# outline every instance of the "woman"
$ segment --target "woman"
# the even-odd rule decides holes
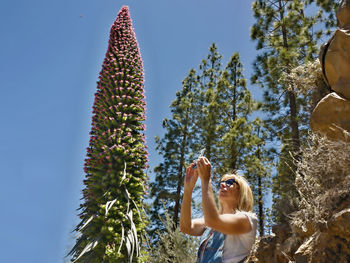
[[[197,258],[197,263],[215,263],[219,262],[230,263],[240,263],[246,260],[255,241],[257,225],[257,216],[252,212],[253,206],[253,197],[252,192],[248,184],[244,178],[240,176],[232,174],[224,175],[220,182],[219,195],[220,210],[217,208],[214,197],[211,185],[211,165],[208,159],[204,157],[200,157],[197,161],[197,168],[194,170],[194,163],[187,168],[184,186],[184,193],[181,207],[180,224],[180,228],[182,232],[193,236],[199,236],[203,235],[204,239],[199,248]],[[204,218],[191,219],[191,205],[192,193],[198,177],[200,175],[202,192],[202,207]]]

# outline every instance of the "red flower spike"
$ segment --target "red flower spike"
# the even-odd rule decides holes
[[[93,215],[102,218],[90,221],[91,228],[85,228],[79,232],[88,240],[94,240],[96,236],[101,234],[100,227],[110,227],[108,217],[102,207],[109,201],[114,199],[121,200],[125,197],[122,192],[108,191],[108,189],[120,189],[120,181],[124,174],[124,162],[126,166],[128,179],[123,181],[130,194],[139,193],[140,185],[146,182],[147,177],[143,168],[147,167],[147,155],[144,132],[145,107],[144,94],[144,77],[142,61],[139,48],[132,25],[128,7],[123,6],[110,30],[110,37],[105,57],[97,83],[97,89],[92,110],[92,117],[89,146],[87,150],[87,157],[85,161],[84,170],[88,179],[84,180],[85,188],[83,192],[84,202],[81,206],[82,211],[80,227]],[[92,261],[100,262],[102,258],[106,261],[119,261],[107,255],[103,249],[94,250]],[[103,236],[98,247],[119,247],[120,243],[113,243],[121,239],[115,238],[113,242],[107,236]],[[71,254],[74,261],[84,249],[83,243],[76,245]],[[131,196],[135,203],[141,206],[142,196]],[[129,178],[134,178],[139,184],[128,184]],[[120,222],[124,219],[114,215],[116,221]],[[75,262],[80,263],[84,258],[83,256]],[[134,215],[135,218],[144,217],[144,215]],[[139,230],[144,228],[140,226],[135,227]],[[111,233],[115,236],[122,233]],[[96,232],[89,230],[85,229],[96,229]],[[117,227],[113,226],[114,229],[122,229]],[[126,213],[127,210],[119,212]]]

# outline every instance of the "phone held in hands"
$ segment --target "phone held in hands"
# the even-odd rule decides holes
[[[205,148],[203,148],[199,153],[199,154],[194,164],[193,169],[196,169],[197,167],[197,162],[199,158],[204,156]]]

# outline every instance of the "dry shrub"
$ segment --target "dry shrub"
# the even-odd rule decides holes
[[[297,95],[302,95],[306,97],[309,102],[309,111],[311,113],[321,99],[331,92],[323,76],[322,69],[318,59],[313,62],[309,62],[286,71],[280,79],[280,82],[285,84],[289,91],[293,91]]]
[[[315,62],[309,62],[294,68],[287,72],[282,74],[280,81],[287,84],[289,90],[304,94],[308,93],[311,89],[316,89],[319,87],[319,83],[322,78],[322,69],[320,64],[318,60],[313,61]]]
[[[315,135],[311,135],[307,145],[303,150],[303,160],[297,163],[296,187],[300,195],[299,211],[296,212],[291,223],[294,229],[300,229],[306,237],[316,229],[322,228],[333,214],[343,209],[350,204],[350,144],[342,141],[331,141],[323,137]]]

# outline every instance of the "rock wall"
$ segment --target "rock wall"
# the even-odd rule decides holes
[[[319,58],[322,68],[323,76],[325,81],[333,92],[322,99],[315,108],[311,115],[310,125],[312,130],[317,133],[327,136],[330,140],[344,140],[350,142],[350,0],[343,0],[340,5],[337,15],[339,27],[328,41],[322,46]]]

